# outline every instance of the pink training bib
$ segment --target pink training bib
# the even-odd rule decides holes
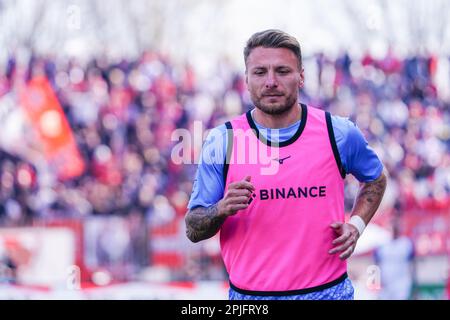
[[[220,239],[223,258],[232,286],[244,290],[262,292],[273,291],[277,292],[319,289],[345,276],[346,272],[346,262],[339,259],[339,254],[331,255],[327,252],[333,247],[332,242],[336,237],[330,224],[335,221],[344,222],[344,179],[335,143],[329,113],[302,104],[302,118],[296,134],[287,141],[275,146],[258,132],[249,112],[231,121],[233,136],[230,162],[225,171],[226,177],[225,191],[231,182],[237,182],[249,174],[255,189],[248,209],[238,211],[236,215],[228,217],[221,228]]]

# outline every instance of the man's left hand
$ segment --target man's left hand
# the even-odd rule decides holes
[[[329,254],[334,254],[340,252],[342,252],[339,257],[342,260],[349,258],[352,254],[356,246],[357,241],[359,237],[359,233],[356,227],[351,224],[339,222],[333,222],[330,226],[338,236],[332,243],[335,247],[329,251]]]

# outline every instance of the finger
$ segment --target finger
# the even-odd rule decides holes
[[[230,206],[229,204],[229,209],[232,213],[233,214],[237,213],[237,211],[245,209],[248,207],[248,204],[231,204]]]
[[[333,245],[343,243],[351,236],[351,233],[345,233],[343,234],[339,237],[337,238],[333,241],[332,242]]]
[[[236,189],[247,189],[251,191],[254,191],[255,189],[253,185],[250,182],[246,181],[239,181],[232,184],[230,184],[229,188]]]
[[[334,254],[338,252],[343,251],[347,249],[352,246],[356,242],[351,238],[350,238],[343,244],[330,250],[329,252],[330,254]]]
[[[329,254],[336,254],[334,253],[340,252],[347,249],[348,247],[347,243],[346,243],[342,245],[334,248],[330,250],[329,249]]]
[[[242,180],[249,182],[251,181],[251,176],[247,176]]]
[[[234,197],[243,196],[250,197],[252,193],[252,192],[247,189],[232,189],[228,191],[226,196],[229,197]]]
[[[353,244],[352,246],[348,248],[345,252],[340,255],[339,258],[342,260],[344,260],[350,257],[352,254],[354,250],[355,246]]]
[[[334,223],[330,224],[330,227],[334,229],[337,229],[342,228],[343,224],[344,223],[338,222],[332,222]]]
[[[239,196],[237,197],[233,197],[228,199],[228,204],[240,204],[247,203],[249,200],[250,199],[246,196]]]
[[[235,189],[247,189],[254,192],[255,188],[250,182],[246,181],[238,181],[240,182],[236,182],[236,184],[234,186]]]

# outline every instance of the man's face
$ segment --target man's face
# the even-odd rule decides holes
[[[271,48],[257,47],[252,50],[247,59],[246,67],[246,81],[252,100],[256,107],[265,113],[275,115],[283,114],[297,104],[298,96],[298,90],[303,87],[304,72],[300,69],[297,57],[291,50],[284,48]]]

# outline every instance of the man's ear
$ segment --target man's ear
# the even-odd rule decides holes
[[[299,87],[300,89],[304,87],[304,68],[302,68],[300,72],[300,80]]]
[[[248,86],[248,72],[246,68],[245,70],[245,81]]]

